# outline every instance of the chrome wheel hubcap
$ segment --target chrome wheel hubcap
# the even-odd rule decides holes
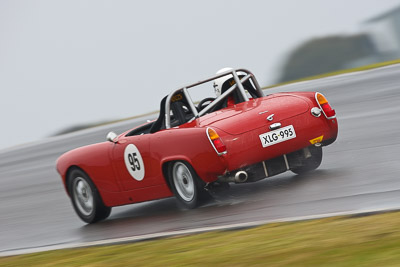
[[[74,194],[74,201],[76,205],[79,210],[83,215],[88,216],[93,212],[93,203],[94,205],[93,193],[90,186],[87,182],[86,180],[81,177],[77,177],[74,181],[73,186]]]
[[[189,201],[193,200],[195,192],[195,188],[194,181],[192,175],[190,171],[185,164],[184,164],[180,162],[176,162],[173,168],[173,178],[175,187],[178,193],[182,199],[189,202]]]

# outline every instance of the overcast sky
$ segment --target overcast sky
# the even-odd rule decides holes
[[[108,1],[58,0],[37,1],[0,0],[0,98],[1,130],[0,149],[41,139],[69,126],[73,125],[128,117],[159,109],[159,100],[173,89],[213,74],[219,69],[226,66],[247,68],[255,73],[261,85],[273,83],[286,56],[294,47],[311,38],[335,34],[350,34],[360,31],[360,22],[400,5],[400,0],[342,0],[328,1],[314,0],[258,1],[252,0],[240,1],[212,0],[192,1],[184,0]]]

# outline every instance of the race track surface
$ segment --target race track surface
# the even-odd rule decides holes
[[[55,161],[59,155],[69,150],[80,146],[105,140],[106,133],[111,129],[119,133],[143,122],[147,118],[137,119],[48,139],[43,141],[0,151],[0,252],[59,244],[75,243],[203,227],[264,220],[271,220],[280,218],[369,209],[398,208],[400,201],[400,64],[379,69],[289,85],[265,91],[269,94],[278,91],[320,91],[326,96],[337,112],[339,127],[339,135],[336,143],[324,148],[323,162],[317,171],[301,176],[288,172],[253,184],[233,185],[230,190],[217,195],[215,200],[205,206],[195,210],[180,210],[173,198],[114,208],[109,219],[93,225],[85,225],[75,214],[55,168]]]

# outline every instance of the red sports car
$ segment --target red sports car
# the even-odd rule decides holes
[[[228,69],[209,78],[173,91],[161,101],[160,112],[158,119],[117,135],[111,132],[107,137],[108,141],[75,149],[64,154],[57,160],[57,170],[61,176],[67,193],[78,216],[88,224],[107,218],[111,211],[111,207],[175,196],[181,204],[189,208],[197,207],[213,188],[231,183],[242,183],[253,182],[282,173],[289,170],[297,174],[301,174],[315,169],[320,165],[322,158],[322,147],[332,143],[337,139],[338,127],[335,110],[331,107],[324,95],[317,92],[278,93],[265,96],[253,74],[245,69]],[[192,93],[206,84],[214,82],[216,97],[206,97],[197,104],[192,99]]]

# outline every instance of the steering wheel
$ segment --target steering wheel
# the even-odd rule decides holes
[[[212,97],[208,97],[200,101],[197,107],[199,111],[200,111],[209,105],[209,104],[215,100],[216,99]]]

